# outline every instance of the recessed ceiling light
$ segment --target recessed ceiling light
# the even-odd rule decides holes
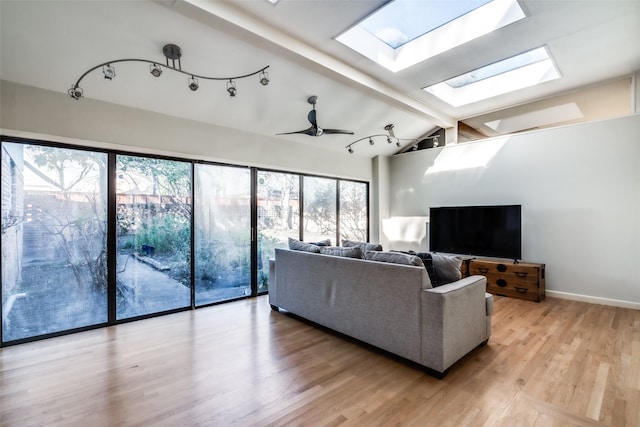
[[[469,0],[434,2],[419,0],[395,0],[387,4],[353,27],[336,37],[336,40],[357,51],[363,55],[394,72],[402,70],[523,18],[525,14],[517,0]]]
[[[540,47],[486,66],[476,69],[464,74],[424,88],[423,89],[455,107],[468,104],[528,87],[559,78],[560,74],[554,64],[545,47]]]
[[[275,5],[281,0],[265,0],[268,2],[274,5]]]

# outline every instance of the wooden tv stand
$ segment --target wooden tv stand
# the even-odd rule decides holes
[[[478,258],[472,258],[463,261],[462,272],[464,277],[471,275],[481,275],[487,277],[487,286],[486,291],[491,294],[516,298],[539,302],[545,298],[545,264],[522,262],[518,262],[503,260],[493,260]]]

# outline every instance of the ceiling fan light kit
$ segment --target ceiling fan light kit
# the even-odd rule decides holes
[[[227,77],[220,77],[200,75],[186,71],[181,69],[181,59],[182,53],[180,47],[174,44],[166,44],[162,50],[166,60],[166,64],[162,65],[155,61],[137,58],[121,59],[113,60],[102,63],[91,68],[84,72],[68,91],[69,96],[77,101],[84,96],[83,90],[80,84],[85,77],[94,70],[101,68],[105,79],[112,80],[116,75],[115,67],[111,64],[126,62],[142,62],[150,64],[150,74],[157,78],[161,76],[163,72],[163,67],[169,70],[175,71],[189,76],[187,81],[188,87],[191,91],[197,91],[200,87],[198,79],[223,81],[227,81],[226,89],[230,97],[235,97],[237,94],[236,80],[247,78],[252,76],[259,75],[259,83],[263,86],[267,86],[270,81],[267,71],[268,65],[254,72],[243,75]]]

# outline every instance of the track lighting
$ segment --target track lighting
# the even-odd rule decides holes
[[[227,92],[229,93],[230,97],[235,97],[237,91],[235,83],[231,80],[229,80],[229,81],[227,84]]]
[[[82,88],[72,85],[72,87],[68,90],[68,94],[74,99],[78,100],[83,96],[83,92]]]
[[[104,78],[110,80],[111,80],[115,77],[116,73],[115,72],[115,68],[109,64],[105,64],[104,66],[103,64],[103,70]]]
[[[411,141],[413,145],[412,150],[414,151],[418,149],[418,143],[419,139],[405,139],[396,137],[394,131],[394,124],[388,124],[383,128],[388,134],[377,134],[371,135],[364,137],[352,142],[345,147],[349,153],[353,153],[353,149],[352,146],[357,143],[364,140],[368,140],[370,145],[374,145],[374,138],[378,137],[382,137],[386,138],[387,143],[391,144],[395,142],[396,147],[401,148],[401,141]],[[433,136],[429,137],[426,137],[434,139],[434,147],[437,146],[437,141],[438,135]]]
[[[263,70],[260,74],[260,82],[263,86],[267,86],[268,85],[270,81],[268,77],[268,73],[267,72]]]
[[[161,73],[162,75],[162,70],[160,66],[157,64],[154,64],[150,65],[150,73],[155,77],[160,77]]]
[[[194,91],[198,90],[199,86],[197,79],[193,76],[192,75],[190,79],[188,79],[188,86],[191,91]]]
[[[227,77],[217,77],[200,75],[186,71],[181,69],[181,59],[182,53],[180,47],[174,44],[168,44],[163,47],[162,51],[166,59],[166,65],[161,65],[156,61],[135,58],[133,59],[119,59],[105,62],[95,66],[84,72],[68,91],[69,96],[74,99],[78,100],[83,97],[83,90],[80,85],[85,76],[94,71],[101,68],[105,79],[112,80],[116,74],[115,69],[111,64],[123,62],[142,62],[150,64],[149,68],[151,76],[160,77],[163,71],[162,67],[174,71],[190,76],[188,80],[188,86],[190,90],[194,91],[198,90],[199,86],[198,79],[223,81],[227,81],[227,91],[231,97],[236,96],[237,91],[235,81],[241,79],[256,75],[259,75],[259,81],[261,85],[266,86],[270,82],[268,74],[266,71],[270,66],[266,66],[249,74]]]

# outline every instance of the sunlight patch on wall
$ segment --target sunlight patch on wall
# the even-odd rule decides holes
[[[426,170],[425,176],[437,173],[451,171],[476,168],[485,168],[488,164],[502,148],[508,140],[508,136],[474,143],[462,144],[455,146],[445,147],[436,158],[433,165]]]
[[[497,132],[502,134],[515,132],[567,121],[583,118],[584,116],[582,112],[575,102],[572,102],[541,109],[526,113],[488,122],[485,125]]]
[[[385,250],[413,250],[418,252],[422,252],[426,251],[427,244],[426,237],[426,225],[428,221],[428,216],[408,216],[404,217],[392,217],[382,220],[382,232],[384,237],[389,243],[389,248],[382,248]]]

